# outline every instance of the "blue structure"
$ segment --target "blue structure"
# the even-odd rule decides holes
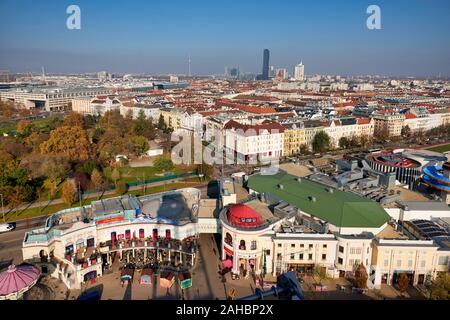
[[[427,166],[423,168],[423,178],[426,183],[432,187],[438,190],[443,191],[450,194],[450,163],[446,162],[443,166],[433,165]]]
[[[264,49],[263,56],[263,60],[262,75],[261,80],[269,80],[269,63],[270,53],[268,49]]]

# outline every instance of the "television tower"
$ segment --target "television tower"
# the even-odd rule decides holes
[[[191,57],[189,53],[188,64],[188,76],[191,77]]]
[[[44,66],[42,66],[42,79],[45,83],[46,82],[46,78]]]

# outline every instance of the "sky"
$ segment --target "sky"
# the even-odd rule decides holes
[[[190,55],[192,74],[223,74],[225,66],[237,67],[246,72],[261,73],[263,49],[270,49],[270,64],[291,71],[294,65],[303,60],[306,74],[374,75],[431,77],[450,76],[450,0],[340,0],[330,1],[246,0],[132,0],[128,1],[110,0],[0,0],[0,69],[15,72],[40,72],[43,65],[47,73],[81,73],[105,70],[113,73],[188,74],[188,59]],[[79,5],[81,12],[81,30],[70,30],[66,27],[67,7],[72,4]],[[381,8],[381,30],[369,30],[365,24],[369,14],[365,12],[372,3]]]

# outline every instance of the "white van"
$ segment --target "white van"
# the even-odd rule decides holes
[[[14,225],[10,224],[0,224],[0,232],[6,232],[10,231],[14,229]]]

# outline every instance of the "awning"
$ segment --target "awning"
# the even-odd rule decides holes
[[[223,260],[222,263],[222,268],[232,268],[233,262],[232,264],[232,260],[228,259],[227,260]]]

